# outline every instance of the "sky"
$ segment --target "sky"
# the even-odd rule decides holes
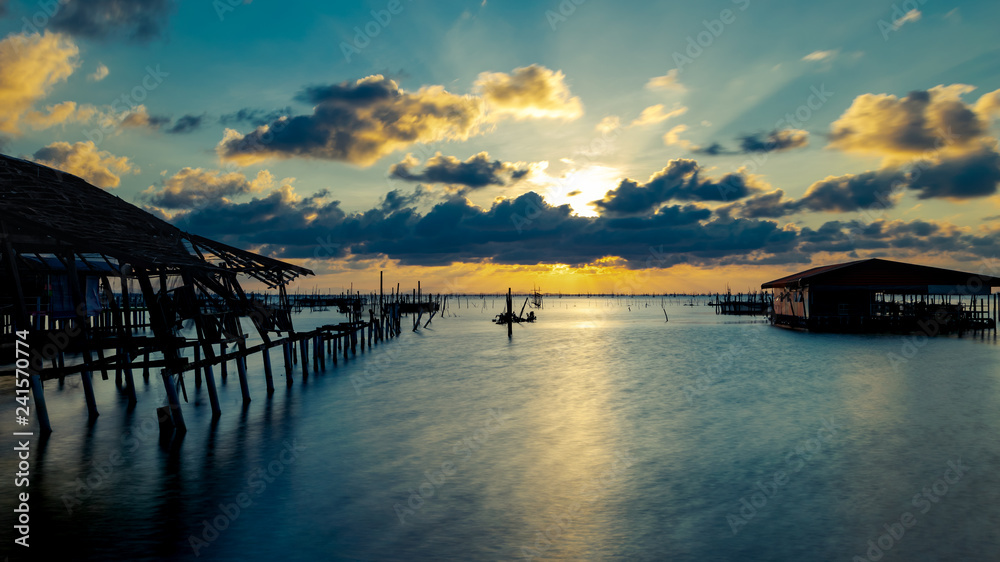
[[[751,0],[679,2],[373,0],[368,2],[108,0],[0,0],[0,152],[68,171],[191,232],[308,267],[317,274],[298,281],[298,289],[375,289],[379,276],[436,293],[517,291],[650,293],[758,290],[761,283],[814,266],[878,257],[1000,276],[1000,123],[1000,6],[995,2],[896,1],[786,2]]]

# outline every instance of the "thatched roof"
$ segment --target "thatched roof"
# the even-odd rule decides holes
[[[8,236],[20,254],[54,254],[71,252],[82,258],[86,254],[96,255],[115,266],[130,264],[155,272],[176,273],[185,269],[207,273],[228,271],[245,274],[272,287],[287,283],[300,275],[312,275],[311,270],[250,252],[183,231],[148,212],[76,176],[28,161],[0,155],[0,222],[6,232],[0,231],[0,236]]]

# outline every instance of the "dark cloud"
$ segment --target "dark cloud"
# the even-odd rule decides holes
[[[192,132],[200,128],[203,124],[205,119],[204,115],[200,116],[192,115],[184,115],[176,120],[172,126],[165,129],[165,132],[172,134],[182,134]]]
[[[997,186],[1000,181],[1000,155],[993,148],[983,146],[980,150],[948,158],[944,158],[936,162],[917,162],[910,173],[910,189],[917,190],[917,197],[922,199],[933,198],[964,199],[989,196],[997,192]]]
[[[736,154],[739,152],[728,150],[718,142],[714,142],[706,147],[697,147],[691,150],[692,153],[711,156]]]
[[[0,0],[0,17],[5,16],[7,13],[7,6],[8,0]]]
[[[378,207],[363,212],[346,213],[323,193],[300,199],[287,192],[275,192],[245,203],[210,204],[174,217],[175,225],[240,246],[262,246],[265,252],[287,258],[315,258],[319,240],[338,240],[338,257],[349,256],[368,258],[385,256],[412,265],[446,265],[456,262],[489,262],[507,264],[566,263],[579,266],[611,255],[625,259],[630,267],[669,267],[676,264],[696,262],[713,263],[724,258],[747,263],[749,253],[791,251],[796,233],[782,230],[772,221],[712,219],[712,211],[695,205],[668,206],[646,217],[603,218],[574,216],[569,205],[551,206],[534,192],[496,202],[489,208],[481,208],[458,196],[437,204],[423,215],[414,209],[412,197],[392,191]]]
[[[292,114],[291,106],[286,108],[274,110],[268,110],[253,108],[243,108],[235,112],[223,115],[219,117],[219,123],[226,126],[244,123],[252,125],[256,127],[262,126]]]
[[[64,32],[79,37],[98,40],[122,38],[138,42],[147,42],[162,35],[170,15],[174,12],[176,5],[175,0],[75,0],[67,3],[60,2],[60,7],[51,19],[49,24],[53,30]]]
[[[848,212],[878,208],[887,209],[893,207],[905,182],[905,175],[893,169],[881,170],[826,178],[811,185],[802,199],[795,204],[796,209],[820,212]]]
[[[390,167],[390,177],[407,181],[460,185],[475,189],[493,185],[509,185],[526,176],[530,170],[511,163],[491,160],[488,153],[481,152],[463,161],[451,156],[443,156],[439,153],[426,161],[423,171],[415,172],[411,169],[418,164],[417,160],[409,156],[403,161]]]
[[[774,130],[768,133],[760,133],[744,136],[739,139],[741,151],[745,153],[783,151],[808,146],[808,135],[807,131],[786,129],[784,130]]]
[[[799,208],[797,201],[785,199],[784,190],[778,189],[767,193],[755,195],[744,200],[721,208],[720,212],[730,213],[735,212],[745,218],[779,218],[796,212]]]
[[[777,129],[770,132],[763,132],[742,136],[737,138],[739,150],[731,150],[716,142],[706,147],[698,147],[692,150],[693,153],[711,156],[785,151],[808,146],[808,131],[793,129]]]
[[[396,189],[392,190],[385,195],[379,206],[380,210],[385,213],[391,213],[406,208],[412,208],[430,197],[430,192],[419,184],[413,193],[408,194]]]
[[[392,152],[415,144],[446,140],[464,140],[476,132],[482,117],[482,100],[474,97],[451,94],[439,86],[424,87],[415,92],[402,91],[394,81],[375,75],[353,82],[307,88],[298,95],[298,100],[314,104],[313,113],[274,120],[244,135],[229,128],[216,150],[222,159],[249,165],[270,158],[285,158],[295,156],[345,161],[361,165],[369,165]]]
[[[729,201],[744,198],[758,191],[758,187],[751,185],[750,180],[742,174],[734,173],[727,174],[718,179],[700,177],[700,168],[696,161],[688,159],[677,159],[669,162],[667,166],[655,174],[644,185],[630,179],[623,179],[618,187],[607,192],[603,199],[591,203],[602,213],[611,216],[624,216],[648,214],[669,200],[689,201]]]
[[[938,253],[958,259],[1000,254],[1000,232],[976,234],[934,221],[829,221],[816,228],[779,225],[776,221],[732,216],[696,204],[668,205],[646,215],[582,217],[572,214],[569,205],[552,206],[534,192],[494,202],[489,208],[479,207],[456,195],[422,212],[415,209],[428,193],[419,187],[414,193],[389,192],[375,208],[360,212],[347,212],[325,191],[304,198],[285,187],[241,204],[224,199],[175,215],[172,222],[185,229],[241,247],[256,247],[266,254],[289,259],[302,258],[393,259],[407,265],[444,266],[454,263],[489,263],[527,265],[563,263],[578,267],[611,256],[621,258],[628,268],[666,268],[682,263],[700,266],[808,263],[815,255],[827,253],[851,257],[887,254],[899,259]],[[767,194],[781,201],[781,193]],[[334,248],[323,241],[336,240]]]

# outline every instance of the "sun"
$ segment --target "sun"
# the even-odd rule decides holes
[[[546,201],[555,206],[569,204],[577,215],[582,216],[593,217],[598,215],[597,211],[587,203],[603,198],[608,190],[615,189],[623,176],[621,170],[610,166],[594,165],[587,165],[580,168],[576,168],[565,172],[562,176],[550,178],[549,185],[544,195]]]

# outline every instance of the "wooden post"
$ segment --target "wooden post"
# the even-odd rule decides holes
[[[85,368],[81,373],[81,377],[90,419],[96,418],[99,414],[97,409],[90,368],[92,361],[89,344],[88,330],[86,312],[86,296],[81,288],[77,274],[75,254],[69,253],[65,261],[70,284],[74,295],[74,301],[76,308],[76,322],[80,332],[80,336],[83,340],[83,357]]]
[[[509,288],[507,298],[508,330],[508,337],[511,338],[512,336],[513,316],[512,313],[512,297],[511,288]]]
[[[202,385],[202,368],[198,366],[195,370],[195,387],[199,389]],[[195,344],[193,348],[193,354],[194,360],[196,364],[200,362],[201,356],[201,351],[199,345]]]
[[[269,348],[266,343],[262,351],[262,359],[264,367],[267,390],[269,395],[274,393],[274,389],[272,367],[270,357]]]
[[[227,379],[228,373],[228,369],[226,357],[226,350],[227,346],[225,342],[220,342],[219,347],[220,345],[219,355],[222,359],[220,368],[222,381],[225,382]]]
[[[38,374],[30,374],[29,379],[34,402],[36,416],[38,420],[40,429],[43,434],[47,434],[52,432],[44,395],[43,385]]]
[[[299,342],[301,354],[301,363],[303,375],[305,378],[308,374],[308,341],[304,338]]]
[[[130,351],[125,350],[123,353],[124,370],[126,390],[129,400],[129,404],[130,408],[134,408],[137,403],[137,399],[131,363],[132,359]]]
[[[284,360],[287,386],[291,386],[293,382],[292,367],[293,360],[292,359],[291,342],[286,339],[282,343]]]
[[[237,357],[236,362],[240,383],[243,400],[244,405],[251,402],[247,378],[245,362],[242,359],[242,357]]]

